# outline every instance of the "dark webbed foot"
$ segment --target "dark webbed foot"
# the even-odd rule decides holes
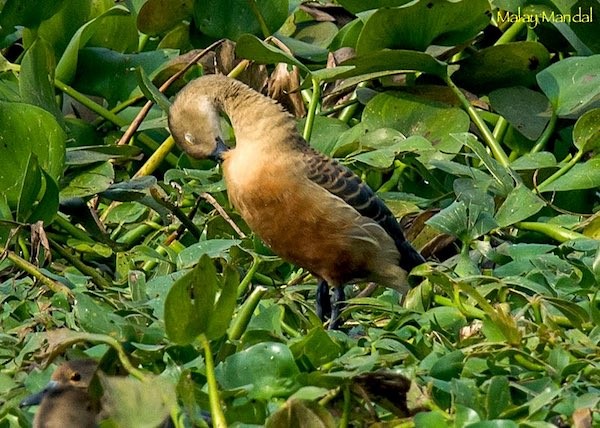
[[[340,314],[343,309],[345,305],[345,294],[343,286],[339,286],[334,288],[333,297],[332,309],[329,327],[330,330],[338,330],[341,326],[343,324],[343,320],[340,316]]]
[[[325,322],[327,318],[331,318],[332,310],[329,292],[329,287],[327,281],[321,280],[317,286],[316,297],[316,312],[319,318],[323,322]]]

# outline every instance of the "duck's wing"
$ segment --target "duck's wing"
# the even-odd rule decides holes
[[[420,264],[425,262],[424,258],[414,249],[406,239],[400,225],[392,213],[382,200],[376,196],[372,189],[367,185],[355,174],[349,169],[337,161],[326,156],[303,144],[301,151],[307,177],[312,181],[341,199],[365,217],[370,218],[379,224],[394,241],[401,255],[400,266],[407,271]]]

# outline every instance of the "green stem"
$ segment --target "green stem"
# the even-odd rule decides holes
[[[249,270],[248,271],[238,286],[237,293],[238,297],[245,293],[253,277],[259,266],[261,261],[257,256],[253,256],[253,260]]]
[[[68,95],[95,113],[116,125],[120,127],[127,125],[126,121],[120,117],[90,99],[76,90],[57,79],[54,82],[55,87]]]
[[[49,289],[55,293],[62,293],[68,296],[72,296],[70,289],[64,285],[53,280],[44,275],[36,266],[14,253],[14,252],[7,249],[2,245],[0,245],[0,256],[4,256],[16,266],[16,267],[29,274],[48,287]]]
[[[522,30],[526,27],[526,23],[522,20],[518,20],[518,21],[512,24],[502,35],[495,44],[495,46],[508,43],[514,40]]]
[[[230,72],[227,77],[236,78],[247,68],[250,63],[247,59],[243,60],[232,70]]]
[[[51,239],[49,239],[51,246],[60,256],[64,258],[83,274],[89,276],[94,284],[95,284],[102,289],[106,289],[111,287],[111,283],[104,278],[100,273],[93,268],[86,265],[80,260],[69,252],[60,246],[58,243]]]
[[[453,300],[438,294],[439,295],[434,295],[434,302],[440,305],[450,307],[456,307],[462,313],[468,317],[482,320],[485,316],[485,312],[471,305],[466,304],[462,301],[459,305]]]
[[[128,125],[127,121],[109,110],[101,106],[79,92],[59,80],[54,80],[54,86],[97,114],[120,128]],[[136,138],[145,146],[152,151],[155,151],[159,146],[159,144],[151,138],[144,134],[138,134]],[[176,163],[176,158],[171,156],[166,160],[174,166]]]
[[[210,344],[205,334],[201,334],[199,337],[200,342],[204,352],[205,360],[207,384],[208,384],[208,391],[211,414],[213,422],[213,427],[218,428],[223,428],[227,427],[226,420],[222,410],[219,396],[219,392],[214,370],[214,363]]]
[[[303,134],[303,138],[309,143],[311,136],[315,118],[317,107],[320,97],[320,84],[317,79],[313,78],[312,81],[312,85],[313,89],[311,99],[309,105],[308,111]]]
[[[351,398],[350,389],[348,385],[343,385],[343,400],[344,398],[343,407],[343,411],[342,416],[340,420],[339,428],[347,428],[349,425],[351,406]]]
[[[232,322],[231,326],[228,333],[229,339],[232,341],[240,339],[247,327],[252,317],[252,316],[262,297],[267,291],[267,287],[257,286],[243,304],[240,310]]]
[[[531,150],[531,153],[536,153],[544,149],[546,145],[554,131],[557,120],[557,116],[553,109],[552,114],[549,122],[543,132],[540,136]]]
[[[181,209],[162,197],[155,187],[150,188],[150,193],[154,200],[161,205],[166,208],[178,218],[181,222],[189,231],[196,240],[198,240],[201,238],[202,232],[193,222]]]
[[[349,102],[352,102],[352,104],[346,106],[343,110],[338,117],[338,119],[346,123],[352,118],[358,107],[357,90],[362,87],[366,86],[367,82],[360,82],[357,86],[350,99]]]
[[[557,171],[549,177],[539,185],[538,184],[537,189],[540,193],[544,192],[547,186],[563,175],[569,170],[580,160],[584,153],[582,150],[579,150],[573,157],[569,162],[564,165]]]
[[[534,222],[519,222],[514,225],[520,229],[538,232],[543,234],[562,243],[570,240],[583,239],[588,239],[588,237],[580,233],[569,230],[557,225],[553,224]]]
[[[62,213],[58,213],[54,220],[55,224],[65,231],[71,236],[84,242],[94,243],[95,241],[91,239],[89,235],[83,230],[77,227],[71,223],[66,219]]]
[[[399,181],[403,171],[407,168],[407,165],[398,160],[394,160],[394,169],[391,178],[381,185],[377,191],[377,193],[392,191],[397,185]]]
[[[248,0],[248,3],[260,26],[264,38],[266,38],[270,36],[270,32],[266,23],[257,5],[257,4],[256,0]]]
[[[500,117],[497,121],[493,131],[492,134],[496,141],[500,141],[503,137],[508,127],[508,123],[504,117]]]
[[[476,110],[470,103],[462,92],[452,81],[448,75],[445,81],[460,101],[462,106],[467,112],[476,126],[482,134],[484,140],[490,149],[495,158],[503,167],[508,168],[510,164],[508,157]]]

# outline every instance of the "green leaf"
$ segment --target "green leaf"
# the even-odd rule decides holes
[[[488,47],[476,52],[471,56],[460,62],[460,69],[452,75],[453,81],[460,86],[476,92],[480,92],[497,88],[516,86],[532,87],[536,82],[536,74],[549,65],[549,53],[545,46],[538,42],[522,41]]]
[[[582,189],[591,189],[600,187],[600,158],[594,158],[582,163],[577,164],[565,174],[557,179],[555,181],[544,187],[544,191],[568,191]]]
[[[134,159],[141,154],[141,149],[135,146],[122,146],[110,145],[106,146],[103,145],[99,146],[84,146],[72,148],[68,148],[66,152],[66,164],[73,166],[87,165],[99,162],[103,162],[111,159],[118,160],[130,160]]]
[[[377,95],[367,103],[362,118],[363,124],[371,129],[384,128],[392,128],[402,132],[405,136],[420,135],[430,141],[437,150],[452,153],[456,153],[462,146],[450,134],[465,132],[469,129],[469,119],[467,114],[461,109],[407,94],[386,92]]]
[[[487,416],[489,419],[493,419],[497,417],[506,409],[511,405],[511,396],[509,386],[509,382],[506,376],[495,376],[490,379],[486,399],[486,404]]]
[[[348,125],[344,122],[338,119],[332,117],[316,116],[313,125],[310,141],[311,146],[320,152],[330,156],[335,146],[338,136],[349,129]],[[300,132],[304,129],[305,119],[298,121],[298,129]]]
[[[266,43],[254,36],[249,34],[244,34],[239,39],[236,45],[236,52],[237,56],[255,61],[262,64],[270,64],[285,63],[294,65],[307,72],[309,72],[305,65],[292,56],[275,46]]]
[[[248,33],[258,35],[262,35],[261,27],[257,18],[254,14],[248,1],[226,0],[199,0],[194,2],[194,22],[198,29],[208,36],[216,38],[226,38],[237,41],[243,33]],[[288,0],[253,0],[271,35],[282,26],[288,14]]]
[[[512,169],[517,171],[524,170],[532,170],[546,168],[556,167],[557,162],[553,154],[548,152],[538,152],[524,155],[514,161],[510,165]]]
[[[22,26],[30,28],[35,28],[39,26],[41,22],[49,18],[60,9],[66,0],[58,0],[50,2],[41,2],[34,0],[8,0],[3,2],[0,11],[0,39],[4,39],[5,36],[15,31],[17,26]]]
[[[231,239],[211,239],[213,240],[202,241],[189,246],[179,253],[177,257],[177,261],[178,269],[183,269],[191,267],[195,265],[197,260],[199,260],[202,255],[207,255],[214,258],[217,257],[223,257],[231,247],[240,244],[241,240]]]
[[[339,74],[328,76],[325,80],[345,79],[356,76],[365,75],[378,72],[420,71],[444,78],[447,73],[447,65],[428,54],[414,51],[397,49],[393,50],[389,49],[385,49],[374,52],[368,52],[343,62],[340,66],[355,66],[354,69],[347,71],[341,69]],[[314,71],[318,77],[319,72],[331,71],[328,69]]]
[[[16,207],[17,203],[21,196],[23,182],[27,173],[31,154],[36,155],[39,166],[53,178],[58,180],[64,165],[66,135],[53,116],[46,111],[32,105],[19,103],[0,102],[0,115],[2,122],[0,129],[0,158],[8,160],[0,170],[0,187],[6,195],[9,205]],[[27,191],[39,192],[39,187]]]
[[[600,67],[600,55],[595,55],[588,57],[572,57],[559,61],[537,74],[537,82],[542,90],[550,100],[558,116],[574,118],[578,117],[591,108],[600,98],[600,73],[597,72]]]
[[[170,379],[156,376],[150,376],[142,381],[132,378],[100,375],[103,390],[102,403],[103,416],[108,418],[115,426],[126,427],[149,427],[160,426],[169,415],[170,411],[178,404],[174,386]]]
[[[154,85],[145,72],[142,67],[137,67],[138,82],[140,88],[148,100],[160,106],[163,111],[168,114],[171,104],[171,103],[165,95],[159,91],[159,89]]]
[[[44,193],[27,220],[31,223],[38,221],[42,221],[47,225],[51,223],[58,210],[59,204],[59,189],[55,179],[43,170],[42,171],[44,182]]]
[[[449,2],[445,0],[430,0],[410,3],[404,6],[393,8],[380,8],[367,18],[357,44],[356,50],[359,55],[377,50],[386,48],[407,49],[423,51],[432,44],[450,46],[463,43],[477,35],[489,22],[489,14],[490,6],[488,0],[474,0],[455,2]]]
[[[54,78],[55,59],[51,46],[42,39],[37,39],[24,55],[21,65],[21,70],[19,82],[19,86],[21,97],[23,101],[37,106],[45,110],[54,115],[60,125],[64,125],[63,115],[57,105],[53,82]]]
[[[168,336],[173,342],[182,345],[190,343],[199,335],[206,332],[214,311],[215,297],[217,289],[217,278],[215,266],[211,258],[205,254],[200,259],[195,268],[176,281],[170,289],[165,301],[165,329]]]
[[[294,427],[301,428],[334,428],[337,426],[334,417],[322,406],[314,401],[292,399],[289,400],[268,418],[265,425],[266,428]]]
[[[232,318],[236,306],[237,294],[237,288],[240,281],[238,271],[228,264],[223,275],[220,294],[215,306],[214,313],[210,320],[206,334],[208,339],[217,339],[221,337],[226,333]]]
[[[574,144],[580,151],[585,152],[594,151],[600,148],[600,108],[596,108],[584,113],[576,122],[573,132],[573,138]]]
[[[106,99],[110,105],[129,99],[134,93],[140,93],[138,87],[138,77],[135,69],[140,66],[147,74],[151,75],[170,60],[176,56],[176,50],[157,50],[132,54],[124,54],[103,48],[84,48],[79,53],[79,62],[77,76],[72,85],[78,90],[87,94],[100,96]],[[120,76],[116,81],[114,76]]]
[[[95,32],[99,30],[104,23],[105,18],[116,16],[120,16],[129,15],[130,12],[122,5],[116,5],[94,19],[88,22],[79,29],[72,38],[59,61],[56,68],[56,78],[65,83],[70,84],[75,75],[77,67],[79,50],[83,48],[93,36]]]
[[[501,115],[518,131],[530,140],[536,140],[541,135],[548,123],[552,114],[552,108],[550,102],[544,95],[540,93],[521,86],[504,88],[493,91],[489,95],[490,103],[493,109]]]
[[[383,7],[389,7],[400,6],[404,4],[412,2],[414,0],[370,0],[368,3],[363,0],[338,0],[337,2],[350,12],[355,14],[363,11],[373,9],[377,9]]]
[[[69,179],[68,185],[60,192],[60,196],[61,200],[70,198],[91,196],[101,192],[109,188],[114,181],[114,170],[111,162],[104,162],[90,167],[78,173]]]
[[[148,0],[142,6],[137,17],[137,26],[140,32],[144,33],[151,36],[156,36],[166,32],[172,29],[183,20],[189,20],[192,15],[194,2],[191,0]]]
[[[463,368],[465,356],[461,350],[456,350],[440,357],[432,366],[429,374],[434,378],[448,381],[454,378],[459,378]]]
[[[498,188],[502,194],[508,194],[514,188],[515,182],[518,182],[518,177],[511,174],[511,171],[503,167],[494,159],[491,156],[482,144],[471,133],[463,133],[458,135],[454,134],[453,137],[471,149],[479,158],[498,184]]]
[[[518,185],[515,189],[510,192],[508,196],[498,210],[496,214],[496,220],[500,227],[506,227],[518,222],[524,220],[540,211],[545,205],[544,201],[542,200],[528,188],[522,185]]]
[[[16,219],[19,221],[25,222],[36,199],[40,191],[42,174],[35,154],[30,153],[28,157],[28,161],[25,167],[24,173],[18,187],[19,195],[16,213]]]
[[[273,397],[287,396],[300,387],[295,380],[299,372],[292,353],[286,345],[274,342],[262,342],[228,357],[221,366],[217,367],[216,374],[219,382],[225,389],[244,388],[249,391],[249,397],[267,400]]]

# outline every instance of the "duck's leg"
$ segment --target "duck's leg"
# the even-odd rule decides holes
[[[332,310],[329,292],[329,287],[328,283],[324,280],[320,280],[317,287],[316,294],[316,312],[321,321],[324,322],[327,318],[331,317]]]
[[[334,288],[333,294],[333,298],[331,315],[329,327],[330,330],[338,330],[343,323],[343,321],[340,316],[341,311],[345,305],[345,294],[343,286],[339,286]]]

